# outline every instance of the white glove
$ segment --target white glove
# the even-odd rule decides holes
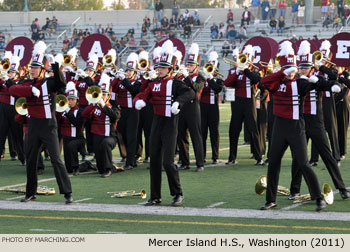
[[[116,74],[116,78],[121,79],[119,80],[124,80],[125,78],[126,77],[124,72],[119,72]]]
[[[39,97],[40,95],[40,90],[35,87],[32,87],[32,92],[34,96]]]
[[[184,66],[180,66],[179,71],[183,76],[185,78],[189,76],[189,73],[186,67]]]
[[[105,74],[106,74],[110,73],[112,69],[108,67],[106,67],[103,72]]]
[[[177,115],[180,111],[181,110],[177,107],[179,107],[179,103],[176,101],[172,104],[171,109],[171,113],[175,115]]]
[[[157,71],[153,70],[149,72],[150,79],[155,79],[159,76],[158,75]]]
[[[295,73],[299,70],[295,67],[290,67],[286,69],[282,72],[286,75],[288,75],[292,73]]]
[[[313,75],[309,77],[309,82],[314,83],[318,82],[319,79],[317,79],[319,78],[314,75]]]
[[[70,110],[70,108],[69,105],[65,111],[67,114]]]
[[[240,73],[242,69],[238,67],[236,69],[236,74],[239,75],[239,73]]]
[[[65,71],[63,72],[74,72],[73,68],[71,66],[67,66],[66,67],[65,66],[63,70]],[[79,69],[78,72],[79,70],[83,71],[84,70]]]
[[[303,75],[302,75],[298,78],[302,79],[309,80],[309,78],[307,76]],[[311,82],[311,81],[310,80],[310,82]]]
[[[82,78],[89,76],[85,73],[86,72],[81,69],[79,69],[75,72],[76,76],[75,74],[75,80],[77,80],[81,77],[84,77]]]
[[[210,80],[214,78],[212,74],[208,74],[206,77],[208,78],[206,79],[210,79]]]
[[[103,99],[100,99],[101,100],[97,103],[101,106],[102,109],[105,105],[105,103]]]
[[[3,77],[3,80],[6,81],[10,78],[9,77],[6,73]]]
[[[142,108],[146,106],[146,103],[142,100],[137,100],[135,103],[135,107],[137,110],[141,110]]]
[[[46,58],[50,65],[55,63],[55,59],[53,55],[51,54],[46,54],[46,56],[45,54]]]
[[[341,87],[338,85],[334,85],[331,87],[331,91],[334,93],[340,93],[341,91]]]

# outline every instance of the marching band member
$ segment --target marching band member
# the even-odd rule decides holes
[[[316,199],[316,211],[320,211],[326,207],[326,203],[322,198],[320,187],[316,175],[311,168],[307,158],[307,147],[304,122],[302,115],[303,98],[309,90],[314,89],[318,80],[317,77],[311,77],[308,79],[301,78],[297,79],[296,76],[297,69],[295,66],[295,55],[290,41],[285,41],[280,46],[280,62],[282,69],[277,72],[264,77],[261,81],[265,88],[269,90],[274,96],[274,111],[275,117],[271,141],[271,148],[268,167],[267,180],[266,203],[259,209],[266,210],[277,207],[276,200],[278,181],[282,158],[289,145],[293,154],[293,158],[297,161],[299,169],[301,170],[307,182],[312,199]]]
[[[12,85],[16,85],[20,80],[20,60],[18,56],[12,56],[12,52],[6,51],[3,59],[8,61],[9,67],[8,72],[4,75],[4,79],[0,81],[0,150],[2,151],[4,148],[7,136],[11,133],[14,145],[18,155],[18,158],[23,166],[25,163],[25,157],[23,149],[23,131],[21,126],[16,122],[14,118],[16,114],[15,107],[15,98],[9,94],[9,89]]]
[[[330,144],[334,158],[338,161],[340,166],[340,154],[338,136],[338,130],[335,103],[333,93],[329,91],[325,91],[323,94],[322,103],[324,122],[326,130],[327,131]],[[330,64],[323,61],[322,65],[319,67],[319,71],[315,72],[316,76],[320,75],[324,77],[329,80],[337,80],[338,76],[337,70],[331,67],[330,68]],[[322,53],[325,60],[329,61],[331,57],[330,49],[331,45],[328,40],[324,40],[321,45],[320,50]],[[318,153],[316,148],[312,148],[311,160],[310,163],[317,162],[318,158]]]
[[[37,170],[38,156],[43,144],[48,149],[56,178],[59,188],[60,193],[64,195],[67,204],[72,203],[72,190],[69,177],[63,162],[60,157],[57,133],[57,124],[55,116],[56,96],[57,91],[66,85],[62,72],[59,71],[58,64],[53,62],[54,58],[48,58],[44,55],[46,48],[46,44],[40,40],[34,46],[31,67],[31,79],[26,80],[22,83],[10,87],[10,94],[17,97],[26,97],[27,101],[28,111],[30,118],[28,128],[26,152],[27,164],[27,176],[26,195],[20,202],[25,202],[35,200],[35,196],[38,184],[37,181]],[[45,74],[45,70],[49,61],[54,71],[54,77],[48,78],[44,78]]]
[[[67,82],[65,93],[67,97],[68,101],[68,107],[64,112],[60,113],[56,112],[58,116],[57,120],[61,127],[61,134],[63,138],[63,142],[64,156],[65,163],[68,173],[73,173],[73,175],[79,175],[79,166],[78,151],[84,148],[85,142],[83,131],[84,118],[82,116],[82,110],[78,106],[78,91],[76,90],[74,82]]]
[[[115,92],[117,96],[117,101],[121,108],[121,117],[117,127],[118,131],[122,134],[123,140],[126,145],[127,154],[126,158],[126,162],[124,166],[124,170],[128,170],[133,168],[137,166],[135,157],[137,144],[137,136],[139,117],[139,111],[134,109],[136,108],[133,105],[132,100],[140,90],[141,83],[136,80],[137,70],[138,55],[135,53],[131,53],[127,59],[126,68],[126,72],[119,72],[116,77],[121,80],[118,85],[114,85],[113,84],[114,88],[113,92]]]
[[[117,121],[119,118],[119,114],[117,108],[113,108],[109,102],[110,96],[110,77],[104,73],[101,77],[98,85],[102,91],[102,98],[95,104],[91,104],[86,107],[82,113],[82,116],[91,121],[91,132],[93,135],[93,143],[95,156],[96,160],[96,164],[99,172],[102,178],[110,177],[112,174],[112,170],[114,166],[112,158],[112,151],[116,145],[117,142],[116,137],[116,129]]]
[[[247,126],[251,136],[251,146],[252,152],[256,161],[256,165],[263,165],[262,156],[262,148],[260,145],[258,128],[257,127],[257,117],[255,99],[255,86],[259,81],[260,77],[257,73],[249,71],[248,64],[245,69],[238,67],[237,66],[236,71],[230,71],[228,76],[224,83],[225,86],[235,88],[235,101],[231,103],[231,117],[229,133],[230,139],[230,153],[227,164],[237,164],[236,160],[237,156],[238,139],[241,131],[243,122]],[[252,45],[247,45],[242,53],[245,54],[249,61],[251,62],[253,50]]]
[[[305,130],[307,139],[311,138],[321,156],[322,159],[332,179],[335,186],[339,191],[342,198],[346,199],[350,197],[348,192],[345,186],[336,160],[332,155],[329,145],[324,125],[321,102],[322,90],[340,93],[340,85],[332,81],[326,81],[321,77],[319,77],[318,87],[308,92],[305,97],[303,116],[305,121]],[[310,52],[310,43],[305,40],[301,42],[298,52],[299,59],[299,66],[300,78],[306,79],[313,75],[313,70],[312,55]],[[297,196],[299,195],[302,177],[302,174],[295,159],[293,157],[292,172],[292,179],[289,199],[293,200]]]
[[[184,104],[184,107],[181,111],[179,117],[179,125],[177,142],[179,149],[179,159],[181,162],[180,170],[185,170],[190,169],[188,131],[189,131],[192,142],[196,160],[196,171],[204,171],[204,157],[203,142],[201,132],[201,125],[200,110],[199,99],[205,83],[205,78],[198,73],[201,57],[199,54],[199,45],[193,42],[188,52],[186,67],[182,66],[179,71],[181,75],[180,78],[184,82],[186,86],[190,87],[196,94],[193,100],[188,103]]]
[[[173,45],[171,41],[167,40],[163,44],[159,63],[154,67],[159,73],[159,78],[153,82],[149,83],[148,87],[137,95],[134,99],[135,108],[139,110],[146,106],[145,101],[150,101],[154,107],[154,114],[150,138],[150,170],[151,196],[149,200],[145,205],[150,206],[162,203],[161,194],[161,188],[162,166],[165,170],[168,178],[170,193],[174,198],[172,204],[174,206],[179,206],[183,204],[184,198],[180,183],[179,174],[174,162],[174,156],[176,145],[176,141],[178,126],[179,113],[183,108],[184,104],[194,98],[194,91],[183,84],[183,82],[177,79],[173,79],[172,75],[175,61]]]
[[[210,138],[212,153],[212,160],[213,164],[216,164],[219,157],[219,111],[218,96],[222,89],[223,85],[223,80],[217,77],[215,71],[218,71],[219,66],[218,59],[218,55],[216,51],[211,51],[208,58],[208,63],[213,64],[214,68],[214,74],[210,74],[206,76],[206,80],[200,99],[201,123],[202,134],[204,154],[204,160],[206,156],[206,145],[208,133],[208,129],[210,132]]]

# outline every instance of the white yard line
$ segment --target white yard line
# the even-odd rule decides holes
[[[81,202],[91,200],[94,198],[83,198],[85,199],[75,200],[72,202]]]
[[[218,206],[220,206],[227,203],[228,202],[218,202],[213,204],[212,204],[207,207],[208,208],[214,208]]]
[[[13,200],[21,198],[25,197],[24,196],[23,194],[22,196],[18,196],[10,198],[5,199],[7,200]]]
[[[44,229],[30,229],[30,231],[34,231],[47,232],[53,232],[58,230]]]
[[[97,231],[96,234],[127,234],[124,232],[120,232],[106,231]]]

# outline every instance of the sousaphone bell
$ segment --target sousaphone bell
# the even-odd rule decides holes
[[[62,113],[60,112],[64,112],[68,107],[68,100],[66,96],[65,95],[59,94],[60,95],[56,95],[56,111]]]
[[[16,110],[18,114],[23,115],[27,115],[28,111],[27,106],[27,102],[25,97],[22,97],[18,98],[15,104],[15,110]]]
[[[85,94],[86,98],[89,103],[93,103],[94,104],[98,102],[99,102],[102,97],[102,91],[100,87],[96,86],[92,86],[90,87],[89,87]]]

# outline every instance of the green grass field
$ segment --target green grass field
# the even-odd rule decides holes
[[[350,233],[350,223],[346,221],[273,219],[221,217],[191,216],[176,215],[168,216],[165,210],[164,215],[116,213],[90,212],[45,210],[26,210],[0,209],[0,233],[95,233],[104,232],[127,233],[262,233]],[[255,210],[265,203],[265,196],[255,195],[254,186],[258,176],[266,174],[267,167],[255,166],[255,160],[250,159],[250,147],[242,144],[243,140],[241,136],[237,159],[239,164],[234,166],[206,166],[204,172],[194,172],[194,162],[191,170],[179,172],[185,198],[184,210],[191,208],[208,209],[208,207],[221,201],[221,205],[211,208],[215,213],[215,209],[250,209]],[[149,193],[149,175],[148,164],[140,164],[137,168],[130,171],[114,174],[109,178],[102,179],[96,174],[88,174],[71,177],[74,200],[81,201],[72,205],[92,203],[99,204],[118,204],[137,205],[141,210],[147,208],[139,204],[146,201],[136,197],[119,199],[110,197],[106,192],[131,190],[140,191],[144,188]],[[0,164],[0,187],[26,183],[25,167],[19,165],[19,161],[10,161],[8,154]],[[229,138],[228,129],[231,113],[229,103],[220,105],[221,120],[220,125],[220,161],[225,162],[228,157]],[[289,188],[291,169],[291,152],[287,150],[282,165],[279,184]],[[38,184],[58,189],[54,176],[50,162],[45,161],[46,169],[44,174],[39,176],[39,180],[50,179]],[[349,212],[350,201],[344,201],[336,193],[334,204],[327,207],[325,212]],[[318,166],[314,168],[317,174],[321,185],[327,182],[334,188],[332,181],[322,161],[320,161]],[[166,176],[163,172],[162,200],[162,206],[170,206],[172,198],[169,194]],[[350,186],[350,162],[348,157],[341,164],[341,171],[346,185]],[[38,196],[37,203],[46,202],[58,202],[64,206],[63,196],[57,194],[52,196]],[[4,200],[18,202],[21,195],[8,192],[0,192],[0,206]],[[301,211],[314,213],[315,204],[311,202],[288,210],[284,212]],[[284,196],[278,196],[278,208],[272,211],[280,212],[283,208],[291,206],[292,202]],[[113,151],[115,160],[120,160],[118,148]],[[308,193],[304,181],[302,187],[302,193]],[[207,152],[208,165],[211,161],[211,153]],[[190,159],[194,159],[192,147]],[[211,150],[208,138],[208,151]]]

